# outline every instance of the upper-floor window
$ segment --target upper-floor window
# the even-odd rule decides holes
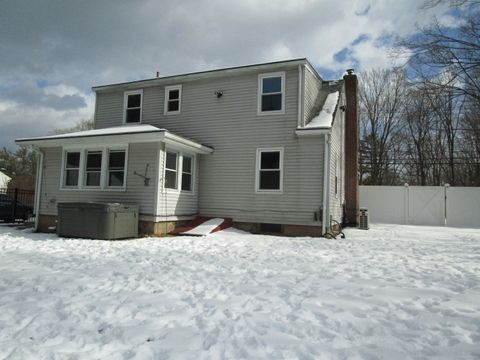
[[[124,123],[140,123],[142,118],[142,114],[143,90],[137,90],[135,91],[131,91],[125,92],[124,101]]]
[[[265,149],[257,149],[256,170],[256,192],[282,192],[283,188],[283,148],[269,148]]]
[[[283,113],[285,109],[285,72],[279,72],[277,73],[263,74],[259,75],[258,92],[258,114],[270,114]]]
[[[181,106],[182,86],[180,85],[171,86],[165,87],[165,103],[164,114],[179,114],[181,110]]]

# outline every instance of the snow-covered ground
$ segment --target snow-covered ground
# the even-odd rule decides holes
[[[378,225],[367,231],[348,229],[346,239],[296,238],[251,235],[234,230],[227,230],[202,238],[183,237],[151,238],[123,241],[63,240],[53,235],[35,234],[0,226],[0,359],[130,359],[219,359],[223,358],[266,359],[419,359],[423,358],[480,359],[480,230]]]

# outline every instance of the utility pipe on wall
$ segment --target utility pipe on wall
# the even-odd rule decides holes
[[[37,160],[36,182],[35,187],[35,201],[34,205],[35,217],[35,231],[38,231],[39,225],[39,212],[40,208],[41,190],[41,186],[43,174],[43,166],[44,154],[40,149],[35,147],[34,150],[38,155]]]
[[[327,222],[329,218],[329,199],[330,191],[329,193],[330,183],[330,157],[331,137],[330,133],[326,133],[324,140],[324,169],[323,192],[323,200],[322,223],[322,234],[325,234],[327,231]]]

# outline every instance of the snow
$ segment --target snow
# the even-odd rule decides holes
[[[311,120],[304,128],[327,128],[332,126],[333,119],[333,115],[338,102],[339,96],[339,91],[338,91],[328,94],[328,95],[322,108],[318,115]]]
[[[62,239],[50,234],[36,234],[0,225],[0,359],[218,359],[222,358],[381,359],[480,359],[480,234],[479,230],[391,225],[373,225],[370,231],[346,229],[346,239],[300,238],[254,235],[230,229],[199,238],[186,236],[115,241]]]
[[[225,220],[221,218],[214,218],[208,220],[192,229],[188,231],[181,233],[183,235],[204,236],[208,234],[224,222]]]
[[[108,135],[131,134],[135,133],[156,132],[162,132],[166,129],[161,129],[151,125],[145,124],[143,125],[133,125],[112,127],[100,129],[88,130],[69,133],[46,136],[41,137],[37,138],[31,138],[17,139],[17,141],[22,141],[40,139],[52,139],[67,138],[82,137],[101,136]]]

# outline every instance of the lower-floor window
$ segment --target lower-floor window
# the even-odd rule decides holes
[[[194,174],[194,156],[180,152],[176,152],[168,149],[165,156],[164,173],[164,188],[189,192],[193,192]]]
[[[256,192],[281,192],[283,189],[283,148],[266,148],[264,149],[257,149],[257,157],[256,162],[257,166],[256,175]]]
[[[98,187],[100,186],[101,178],[102,156],[102,151],[87,151],[86,156],[85,182],[85,186],[93,186]]]
[[[100,149],[95,149],[67,150],[64,154],[64,162],[62,176],[63,178],[62,187],[72,189],[87,189],[96,188],[100,189],[117,188],[124,188],[126,181],[126,169],[127,153],[126,148],[119,149],[113,148],[104,148]]]
[[[108,187],[123,187],[125,180],[125,150],[109,150],[108,165]]]
[[[177,189],[177,175],[178,157],[178,153],[174,152],[168,152],[168,150],[166,154],[165,167],[165,188],[172,189]]]
[[[192,180],[193,168],[192,170],[193,161],[192,157],[184,155],[183,154],[182,171],[182,185],[181,189],[187,191],[192,191]]]
[[[65,154],[64,180],[63,185],[67,187],[74,187],[78,186],[79,181],[80,159],[81,153],[78,151],[67,151]]]

